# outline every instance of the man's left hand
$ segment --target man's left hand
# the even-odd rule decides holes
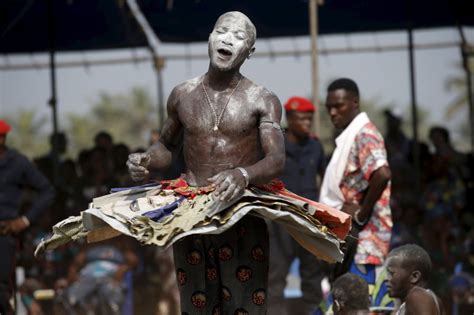
[[[26,229],[29,225],[26,220],[25,220],[21,217],[19,217],[14,219],[2,221],[2,224],[0,228],[0,235],[6,235],[17,234],[21,232]]]
[[[361,206],[355,203],[351,203],[345,202],[341,210],[346,213],[354,217],[356,211],[361,209]]]
[[[245,187],[245,179],[242,173],[237,169],[223,171],[212,177],[207,180],[216,187],[214,195],[222,201],[228,202],[234,200],[242,195],[244,191]]]
[[[359,226],[364,226],[367,222],[369,218],[367,216],[362,210],[362,206],[358,204],[353,203],[349,203],[345,202],[341,210],[351,215],[352,217],[353,222]]]

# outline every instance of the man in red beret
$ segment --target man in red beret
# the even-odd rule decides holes
[[[12,129],[6,121],[0,119],[0,252],[2,256],[0,260],[0,314],[14,314],[9,301],[13,291],[15,263],[15,259],[19,233],[28,228],[30,224],[36,220],[41,214],[51,203],[54,197],[54,190],[48,181],[30,161],[26,157],[14,150],[10,149],[6,146],[7,133]],[[35,200],[23,216],[19,211],[22,188],[26,186],[31,188],[38,193]]]
[[[5,136],[11,129],[10,125],[5,121],[4,120],[0,120],[0,135],[1,135]]]
[[[322,145],[319,140],[311,136],[311,128],[315,107],[312,102],[304,98],[296,96],[290,98],[284,105],[288,126],[287,131],[284,136],[286,156],[284,171],[280,178],[285,184],[286,188],[295,193],[312,200],[318,201],[318,192],[317,177],[323,178],[325,164],[325,159]],[[322,274],[321,269],[321,263],[310,253],[302,247],[281,227],[277,223],[269,222],[270,250],[269,287],[269,293],[268,314],[289,314],[284,298],[284,291],[286,284],[286,277],[294,259],[299,257],[300,263],[301,288],[303,296],[301,307],[301,314],[310,314],[317,306],[322,298],[321,285]],[[290,313],[296,313],[295,309]]]
[[[295,96],[288,99],[288,100],[284,105],[285,110],[287,114],[292,112],[303,113],[311,113],[311,117],[315,110],[315,106],[313,105],[311,101],[305,98]]]

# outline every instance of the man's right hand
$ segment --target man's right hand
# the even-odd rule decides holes
[[[30,226],[29,220],[21,217],[16,217],[18,218],[2,221],[0,225],[0,235],[15,235],[21,232]]]
[[[134,153],[129,155],[127,163],[126,162],[131,178],[135,181],[143,180],[149,173],[148,169],[147,169],[150,163],[151,158],[149,153]]]

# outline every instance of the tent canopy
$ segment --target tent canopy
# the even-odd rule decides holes
[[[132,16],[124,0],[0,0],[0,53],[21,53],[44,52],[49,50],[48,29],[48,1],[53,1],[55,21],[55,51],[71,51],[92,50],[147,46],[146,40]],[[161,41],[178,43],[206,41],[215,21],[220,14],[232,10],[238,10],[248,15],[255,24],[260,38],[308,35],[308,0],[136,0]],[[406,29],[410,20],[413,28],[429,28],[461,25],[474,26],[474,2],[466,0],[407,0],[403,1],[357,0],[325,0],[323,5],[319,8],[319,34],[326,34],[396,30]]]
[[[129,11],[125,1],[121,6],[118,1],[109,0],[2,0],[0,4],[0,53],[23,53],[46,52],[50,49],[49,36],[49,2],[53,1],[55,49],[57,51],[70,51],[95,50],[146,46],[147,42],[139,26]]]

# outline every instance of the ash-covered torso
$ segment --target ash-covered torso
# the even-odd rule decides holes
[[[275,121],[271,111],[274,95],[264,88],[243,77],[232,95],[232,90],[237,83],[226,89],[216,90],[204,84],[210,102],[207,101],[202,82],[204,75],[185,82],[177,87],[171,94],[176,96],[176,102],[171,102],[171,111],[178,128],[183,128],[183,149],[186,166],[186,179],[192,185],[209,185],[208,178],[224,170],[242,166],[253,165],[263,157],[259,125],[262,120]],[[217,119],[222,113],[221,119],[215,130]],[[214,107],[214,113],[210,106]]]

